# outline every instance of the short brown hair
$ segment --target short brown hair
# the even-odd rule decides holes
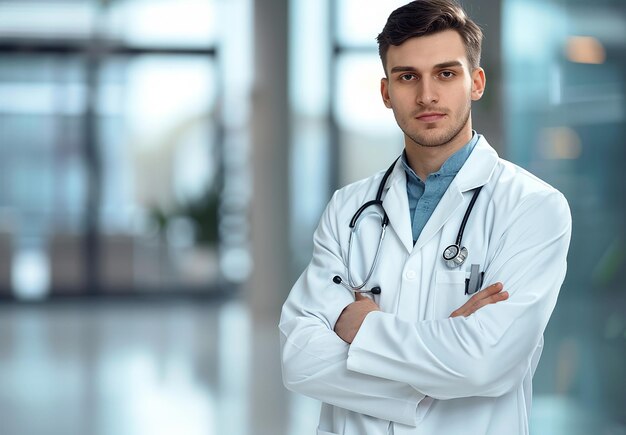
[[[475,68],[480,65],[481,47],[483,35],[479,26],[469,18],[461,6],[455,0],[415,0],[395,10],[391,13],[383,30],[378,36],[379,54],[386,72],[386,55],[390,45],[398,46],[410,38],[428,35],[451,29],[458,32],[464,43],[470,67]]]

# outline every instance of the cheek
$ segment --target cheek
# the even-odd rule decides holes
[[[472,98],[472,91],[470,87],[461,89],[454,93],[453,100],[454,98],[455,103],[459,108],[464,107],[471,103]]]
[[[390,104],[394,110],[400,110],[400,112],[404,108],[409,106],[411,102],[410,96],[407,96],[406,93],[390,92]]]

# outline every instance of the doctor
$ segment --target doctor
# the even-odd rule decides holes
[[[481,99],[485,86],[485,73],[479,65],[482,32],[453,0],[416,0],[392,12],[378,40],[385,76],[381,81],[382,102],[392,110],[405,139],[405,151],[388,170],[340,189],[331,199],[314,234],[313,259],[294,286],[283,307],[280,325],[284,385],[289,389],[323,401],[317,434],[377,435],[528,434],[533,377],[543,346],[543,335],[565,275],[571,228],[570,212],[563,194],[524,170],[500,158],[484,137],[472,130],[471,102]]]

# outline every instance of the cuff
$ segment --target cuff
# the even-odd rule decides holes
[[[395,315],[379,311],[373,311],[366,316],[358,332],[348,350],[347,369],[355,372],[384,378],[384,374],[385,370],[380,366],[375,375],[372,372],[372,365],[378,363],[373,360],[375,359],[376,349],[380,347],[377,343],[378,339],[376,332],[380,330],[384,323],[395,321]],[[426,412],[432,403],[432,399],[426,396],[413,387],[412,394],[404,398],[406,401],[406,405],[402,412],[402,418],[395,421],[414,427],[418,425],[423,418]]]
[[[360,372],[359,367],[367,363],[367,356],[376,353],[376,348],[380,348],[380,345],[376,346],[377,336],[376,332],[379,331],[383,323],[395,317],[394,315],[380,311],[373,311],[366,315],[366,316],[349,348],[348,354],[347,365],[349,370]]]

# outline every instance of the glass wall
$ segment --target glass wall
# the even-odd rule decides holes
[[[568,273],[555,311],[545,335],[546,344],[535,380],[535,398],[533,410],[533,434],[625,434],[626,429],[626,285],[618,276],[625,265],[626,193],[622,167],[626,161],[624,142],[626,128],[626,4],[605,0],[597,2],[509,0],[504,3],[503,29],[506,78],[506,156],[561,190],[569,200],[573,218],[573,233],[568,262]]]
[[[233,55],[220,55],[220,48],[241,46],[245,31],[225,43],[222,38],[224,28],[215,17],[240,8],[242,1],[225,5],[203,0],[129,0],[108,2],[106,1],[0,1],[0,250],[6,263],[0,270],[0,294],[25,298],[40,298],[50,295],[118,293],[154,291],[203,293],[218,289],[220,282],[243,282],[249,269],[245,237],[233,238],[231,234],[246,233],[246,185],[232,183],[232,177],[244,168],[245,153],[240,159],[223,159],[222,146],[232,140],[245,145],[242,125],[223,121],[233,110],[233,86],[222,73]],[[229,228],[218,228],[218,208],[224,224]],[[237,84],[245,93],[247,85],[239,80]],[[229,201],[222,201],[227,189]],[[241,102],[235,110],[243,113]],[[220,261],[217,250],[225,254]],[[219,237],[220,231],[231,237]]]
[[[311,237],[323,209],[334,190],[346,184],[365,177],[381,169],[380,162],[392,162],[403,147],[402,136],[396,127],[392,112],[383,105],[379,89],[384,72],[377,51],[376,37],[382,28],[388,14],[404,2],[355,1],[349,0],[309,2],[305,0],[292,0],[290,60],[290,95],[295,127],[292,142],[292,242],[296,270],[301,271],[310,259]],[[312,178],[319,182],[314,183],[306,182]]]
[[[378,54],[376,38],[384,26],[387,17],[392,11],[406,2],[402,1],[387,2],[343,0],[338,2],[333,2],[335,19],[333,31],[334,39],[333,63],[334,85],[332,107],[336,132],[337,157],[339,161],[338,174],[338,182],[339,186],[364,178],[381,169],[380,162],[392,162],[404,146],[401,133],[395,123],[392,111],[384,106],[380,92],[380,80],[385,74]]]

